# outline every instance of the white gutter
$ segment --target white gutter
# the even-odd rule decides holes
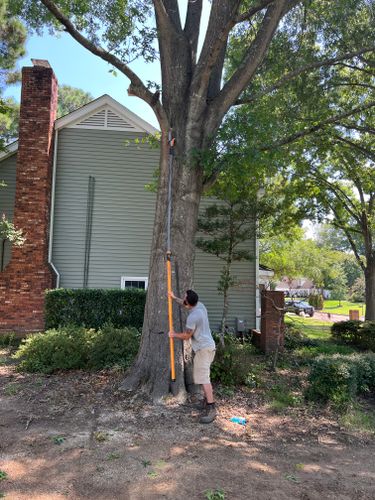
[[[53,234],[54,226],[55,193],[56,177],[56,173],[58,141],[58,132],[56,129],[55,133],[53,163],[52,179],[51,194],[50,222],[49,237],[48,262],[52,268],[56,275],[56,288],[59,288],[60,282],[60,274],[55,266],[52,261]]]

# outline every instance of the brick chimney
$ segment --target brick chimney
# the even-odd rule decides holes
[[[11,260],[3,272],[0,272],[0,332],[25,332],[38,331],[44,329],[44,291],[54,286],[54,274],[48,263],[48,248],[53,152],[54,122],[56,117],[58,84],[52,69],[47,61],[33,60],[34,67],[25,67],[22,71],[22,84],[16,176],[16,190],[13,222],[18,229],[22,229],[27,241],[22,247],[13,247]]]

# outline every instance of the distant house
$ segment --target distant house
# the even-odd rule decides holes
[[[314,294],[322,293],[321,289],[316,287],[312,280],[303,277],[290,280],[288,277],[284,277],[281,281],[277,282],[275,289],[277,291],[283,291],[287,297],[307,297]],[[329,290],[323,290],[323,297],[328,298],[330,293]]]
[[[18,227],[24,229],[27,239],[23,248],[12,248],[8,241],[0,241],[0,331],[37,331],[44,327],[44,291],[53,287],[76,288],[116,288],[139,287],[147,289],[151,242],[154,218],[155,194],[144,188],[151,182],[159,161],[159,152],[146,144],[136,144],[133,140],[156,132],[153,127],[109,96],[104,95],[62,118],[55,119],[58,86],[56,78],[47,61],[37,61],[33,67],[23,68],[19,140],[0,156],[0,177],[8,186],[0,191],[0,214],[4,213]],[[256,325],[256,312],[259,308],[258,285],[258,260],[235,263],[233,271],[240,279],[240,285],[230,291],[229,325],[234,327],[237,317],[244,319],[250,328]],[[194,285],[208,309],[212,328],[219,327],[222,311],[222,296],[216,291],[222,263],[215,257],[197,250],[194,275]],[[256,256],[255,233],[248,242]]]
[[[275,271],[261,264],[259,264],[259,289],[262,290],[267,290],[271,289],[273,282],[274,272]]]

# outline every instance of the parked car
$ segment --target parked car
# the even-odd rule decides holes
[[[287,312],[291,312],[296,314],[299,315],[302,313],[309,315],[311,317],[313,316],[315,311],[314,307],[307,303],[308,302],[300,301],[290,301],[286,302],[285,307]]]

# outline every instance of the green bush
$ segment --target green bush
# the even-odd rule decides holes
[[[339,406],[344,406],[351,402],[356,395],[363,394],[375,389],[375,356],[372,352],[367,354],[356,354],[348,356],[339,355],[329,356],[323,356],[315,360],[310,371],[309,380],[310,384],[305,394],[308,399],[325,403],[330,401]]]
[[[73,325],[59,329],[53,329],[43,333],[34,334],[23,340],[14,357],[21,360],[18,368],[22,371],[50,373],[58,370],[79,369],[102,369],[116,364],[126,368],[131,363],[138,350],[140,334],[136,329],[130,328],[117,329],[108,324],[97,331]]]
[[[331,330],[332,337],[337,341],[363,349],[375,351],[375,321],[362,322],[357,320],[350,320],[348,321],[339,322],[332,325]]]
[[[116,289],[59,289],[46,292],[45,312],[46,329],[57,328],[73,324],[97,329],[110,322],[115,328],[131,327],[142,328],[146,293],[144,290],[134,289],[128,289],[124,290]]]
[[[284,348],[291,350],[297,349],[303,347],[318,346],[318,341],[311,339],[305,335],[297,328],[291,325],[285,325],[284,344]]]
[[[252,365],[251,355],[255,352],[256,348],[252,345],[247,343],[243,344],[238,339],[231,335],[225,336],[225,345],[223,348],[217,340],[217,348],[215,358],[211,368],[211,379],[226,386],[243,385],[247,385],[251,386],[254,382],[253,375],[251,371]]]
[[[138,352],[140,340],[140,332],[135,328],[130,328],[116,329],[111,324],[107,324],[91,337],[90,347],[88,353],[88,367],[94,369],[106,368],[115,365],[119,365],[124,368],[129,367]]]
[[[375,321],[368,321],[363,323],[361,328],[359,328],[358,337],[359,347],[368,350],[375,352]]]
[[[16,336],[14,333],[10,333],[6,334],[0,334],[0,347],[5,347],[9,348],[18,346],[21,342],[21,338]]]
[[[324,300],[322,295],[320,294],[313,294],[309,296],[308,303],[313,306],[316,310],[322,310],[324,307]]]
[[[51,373],[60,369],[64,370],[82,368],[86,366],[88,357],[88,344],[87,340],[90,333],[81,327],[70,326],[59,330],[54,329],[50,330],[45,333],[38,333],[31,335],[24,339],[14,357],[22,360],[18,368],[23,371],[34,372]]]

